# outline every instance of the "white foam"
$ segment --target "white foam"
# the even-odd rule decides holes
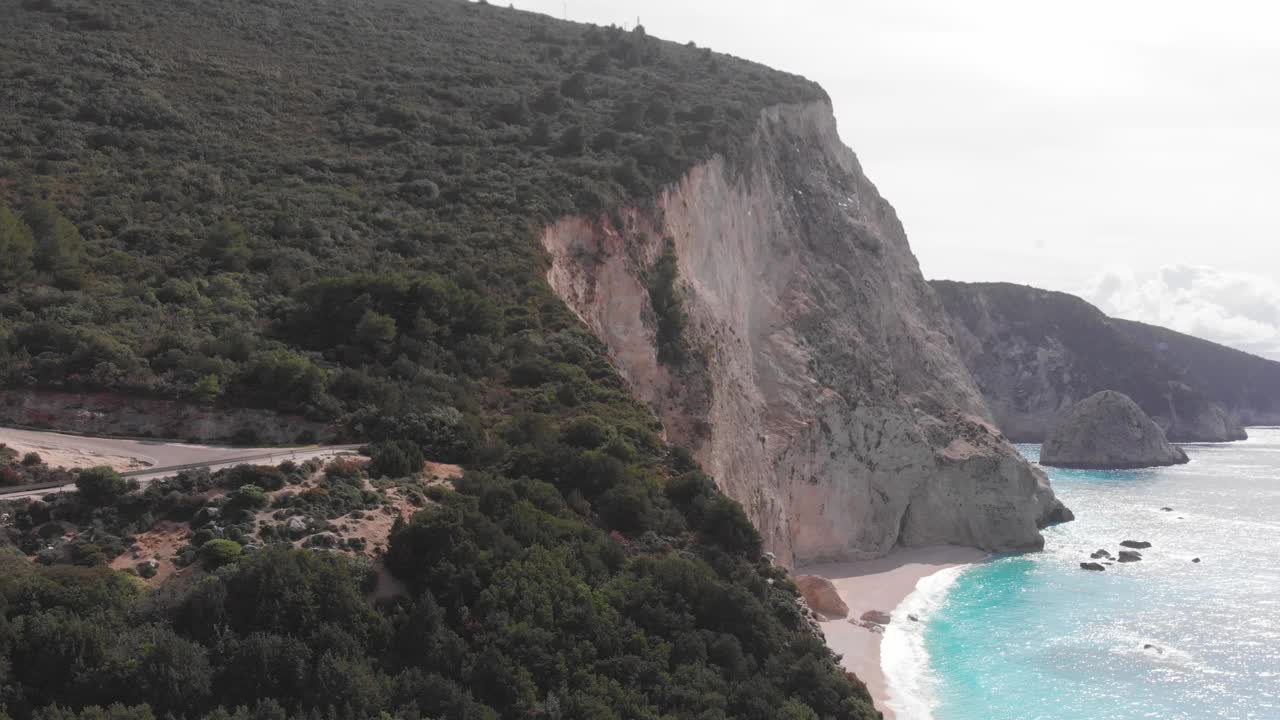
[[[924,632],[930,615],[942,606],[948,591],[968,566],[961,566],[942,570],[919,580],[913,592],[892,612],[892,621],[886,628],[881,646],[881,665],[885,677],[887,697],[886,704],[898,720],[933,720],[936,706],[936,680],[929,671],[929,657],[925,644]],[[910,621],[908,615],[915,615],[920,621]]]

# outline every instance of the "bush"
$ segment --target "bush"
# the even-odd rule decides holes
[[[385,441],[375,444],[370,450],[371,462],[369,473],[371,477],[401,478],[416,475],[422,472],[425,460],[421,451],[416,445],[407,441],[400,440],[396,441]]]
[[[228,507],[237,510],[259,510],[268,506],[270,502],[270,497],[261,487],[251,484],[245,484],[233,491],[228,497]]]
[[[80,495],[87,503],[97,506],[108,505],[130,490],[130,482],[125,479],[116,471],[109,467],[101,466],[82,470],[78,473],[75,484]]]
[[[235,541],[223,539],[214,539],[206,542],[199,548],[198,556],[206,569],[215,569],[234,562],[241,556],[242,546]]]
[[[268,492],[279,490],[285,487],[287,478],[282,470],[276,467],[255,465],[239,465],[223,471],[218,484],[231,489],[236,489],[246,485],[254,485]]]
[[[23,456],[21,463],[23,466],[30,467],[37,466],[43,464],[43,460],[39,454],[35,452],[29,452]]]
[[[585,449],[596,449],[610,441],[613,436],[611,429],[602,421],[598,418],[593,416],[582,416],[571,421],[562,429],[562,439],[566,444]]]

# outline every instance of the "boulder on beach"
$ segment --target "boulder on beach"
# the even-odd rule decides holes
[[[1141,554],[1135,551],[1123,550],[1118,553],[1117,560],[1122,563],[1141,561],[1142,557]]]
[[[1146,549],[1152,547],[1152,543],[1145,541],[1125,540],[1120,543],[1122,547],[1133,549]]]
[[[794,578],[794,582],[808,605],[814,611],[830,618],[843,618],[848,615],[849,609],[830,580],[818,576],[808,575],[801,575]]]
[[[1162,429],[1128,396],[1114,391],[1101,391],[1073,405],[1060,420],[1043,445],[1040,460],[1041,465],[1080,469],[1125,469],[1183,464],[1189,461],[1185,453],[1168,442]]]
[[[1096,571],[1105,571],[1105,567],[1099,563],[1093,562],[1081,562],[1080,567],[1085,570]]]
[[[879,625],[886,625],[890,623],[891,617],[889,613],[876,610],[870,610],[862,614],[861,621],[872,623]]]

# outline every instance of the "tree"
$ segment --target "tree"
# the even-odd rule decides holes
[[[270,502],[270,498],[262,488],[253,484],[247,484],[241,486],[230,494],[228,503],[230,508],[237,509],[258,510],[266,507]]]
[[[415,443],[399,440],[377,443],[371,450],[372,461],[370,471],[371,477],[380,477],[399,478],[419,474],[422,470],[425,460],[421,451]]]
[[[197,401],[204,403],[211,403],[217,400],[221,395],[223,390],[219,376],[215,372],[202,377],[194,385],[191,392]]]
[[[100,466],[81,470],[76,479],[76,486],[82,498],[91,505],[102,506],[112,504],[117,498],[129,491],[131,483],[113,469],[106,466]]]
[[[355,337],[366,349],[379,355],[385,354],[391,347],[397,337],[397,327],[394,318],[371,309],[367,309],[362,316],[355,327]]]
[[[56,206],[47,201],[36,201],[27,207],[23,217],[30,228],[34,239],[34,262],[36,269],[55,274],[62,274],[77,270],[83,250],[83,240],[76,226],[61,213]]]
[[[9,290],[29,276],[33,268],[34,237],[30,227],[7,206],[0,205],[0,290]]]
[[[234,272],[244,270],[251,256],[251,252],[248,246],[248,234],[241,225],[228,219],[224,219],[211,229],[202,248],[203,255],[225,269]]]
[[[241,556],[242,546],[235,541],[223,539],[212,539],[201,546],[199,552],[202,561],[206,569],[214,569],[233,562]]]

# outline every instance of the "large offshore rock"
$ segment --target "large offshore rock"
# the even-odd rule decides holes
[[[1085,469],[1123,469],[1173,465],[1189,462],[1186,453],[1168,442],[1161,428],[1126,395],[1113,391],[1101,391],[1074,405],[1059,422],[1043,445],[1040,459],[1041,465]]]
[[[655,409],[671,442],[688,448],[728,494],[740,501],[780,563],[790,566],[817,561],[881,556],[898,545],[958,544],[992,550],[1038,549],[1043,524],[1069,518],[1041,470],[1027,463],[991,424],[989,410],[949,338],[949,323],[933,291],[923,278],[894,211],[864,175],[853,153],[840,142],[829,104],[771,108],[763,113],[753,137],[730,161],[719,157],[696,167],[651,202],[602,217],[568,217],[546,228],[542,240],[553,262],[547,277],[553,289],[605,343],[632,391]],[[689,353],[680,363],[659,352],[656,314],[649,296],[657,264],[673,254],[678,271],[677,291],[688,317],[681,338]]]

